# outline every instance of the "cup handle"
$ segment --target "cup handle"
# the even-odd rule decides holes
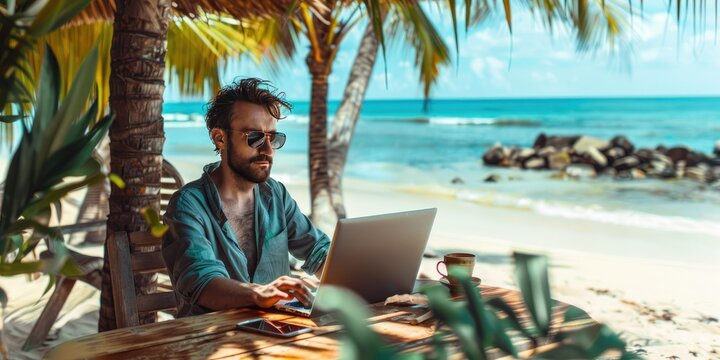
[[[442,260],[440,261],[438,261],[436,265],[436,271],[441,275],[444,277],[445,277],[449,276],[447,274],[440,271],[440,264],[444,264],[447,269],[447,264]]]

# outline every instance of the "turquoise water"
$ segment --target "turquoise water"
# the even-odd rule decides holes
[[[720,234],[720,192],[691,181],[675,181],[645,180],[621,181],[605,178],[565,181],[553,180],[549,171],[525,171],[484,167],[479,159],[487,148],[496,143],[529,147],[540,132],[557,135],[583,134],[608,139],[616,135],[625,135],[638,147],[686,145],[696,151],[710,153],[715,142],[720,140],[720,98],[634,98],[630,99],[523,99],[501,100],[433,100],[425,113],[422,100],[389,100],[366,101],[354,135],[346,172],[351,176],[394,183],[446,188],[456,193],[458,201],[475,201],[486,205],[524,208],[550,215],[663,228],[694,231],[716,235]],[[165,153],[170,157],[201,154],[214,155],[204,126],[203,103],[165,103],[166,137]],[[277,127],[289,135],[283,152],[302,154],[307,153],[308,102],[295,102],[293,110]],[[491,173],[500,175],[503,180],[494,184],[483,183],[484,177]],[[463,185],[449,184],[454,177],[463,178]],[[329,112],[333,114],[339,103],[330,101]]]

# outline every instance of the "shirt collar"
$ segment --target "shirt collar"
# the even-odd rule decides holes
[[[210,173],[220,166],[220,161],[205,165],[203,169],[203,173],[201,179],[203,189],[205,193],[205,197],[208,201],[209,206],[218,223],[223,224],[227,221],[227,219],[222,209],[218,190],[210,175]]]
[[[210,208],[219,224],[222,225],[228,220],[224,212],[223,212],[218,190],[210,175],[210,173],[220,166],[220,161],[208,164],[204,166],[203,173],[201,178],[203,189],[205,193],[205,198],[208,200]],[[268,203],[272,198],[272,190],[270,186],[267,182],[263,182],[254,187],[255,198],[263,203]]]

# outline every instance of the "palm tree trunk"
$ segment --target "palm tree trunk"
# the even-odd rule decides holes
[[[311,204],[311,219],[314,224],[326,233],[331,231],[336,223],[337,217],[332,206],[329,187],[327,142],[327,113],[328,91],[328,78],[331,72],[331,49],[326,45],[319,49],[311,48],[307,58],[307,63],[312,79],[310,113],[309,144],[309,173]],[[326,44],[330,32],[329,23],[316,19],[313,20],[319,44]],[[328,7],[327,14],[331,14],[332,8]]]
[[[342,179],[350,144],[372,73],[378,52],[379,42],[376,36],[372,21],[369,21],[350,72],[349,78],[345,88],[342,101],[335,115],[332,126],[332,131],[328,146],[328,162],[329,186],[332,204],[335,212],[339,218],[346,218],[346,213],[342,190]]]
[[[110,212],[108,222],[108,231],[147,231],[147,226],[139,211],[146,206],[159,212],[159,194],[162,171],[162,151],[164,140],[163,121],[161,116],[163,100],[165,61],[167,30],[171,12],[171,0],[125,0],[117,2],[111,51],[110,106],[116,117],[110,129],[111,147],[111,171],[124,179],[127,188],[121,189],[113,185],[110,198]],[[99,331],[111,330],[116,327],[106,246],[102,286]],[[156,277],[135,277],[135,283],[138,293],[151,292],[156,285]],[[141,317],[140,323],[155,322],[155,315]]]

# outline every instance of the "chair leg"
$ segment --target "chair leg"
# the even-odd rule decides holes
[[[64,277],[59,277],[54,290],[42,312],[39,318],[35,324],[23,346],[23,350],[27,351],[42,345],[46,338],[52,326],[56,320],[60,311],[65,303],[76,281],[77,280]]]

